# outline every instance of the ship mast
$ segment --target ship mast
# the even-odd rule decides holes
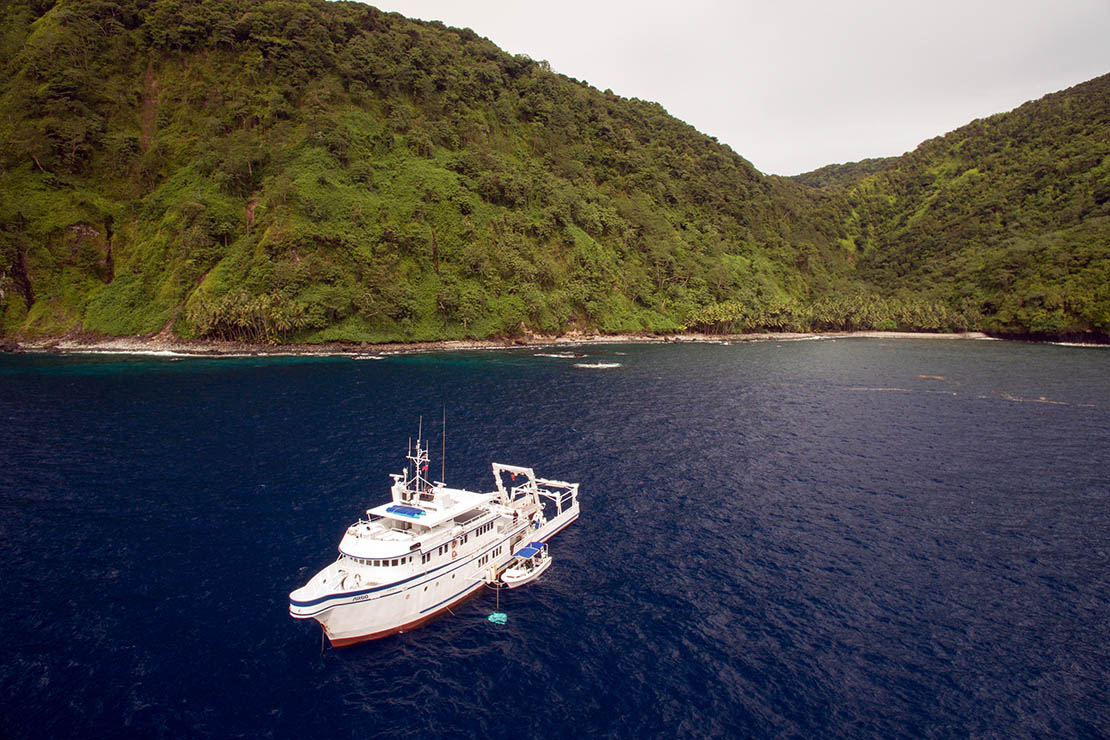
[[[422,438],[422,416],[418,428],[418,435],[414,454],[410,443],[410,447],[407,459],[412,463],[414,470],[412,480],[405,483],[411,483],[410,490],[415,493],[423,494],[431,491],[431,486],[426,477],[429,459],[428,451],[423,445]]]

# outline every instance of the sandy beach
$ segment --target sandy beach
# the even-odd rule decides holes
[[[371,344],[359,343],[338,343],[269,345],[205,340],[185,340],[163,335],[144,337],[79,337],[8,340],[0,344],[2,351],[15,352],[69,354],[136,354],[160,356],[299,356],[308,355],[369,357],[410,353],[642,343],[724,343],[766,341],[791,341],[846,338],[919,339],[951,340],[956,339],[991,340],[985,333],[944,333],[852,331],[823,333],[682,334],[664,335],[619,334],[613,335],[570,333],[559,336],[533,336],[495,340],[446,340],[427,342]]]

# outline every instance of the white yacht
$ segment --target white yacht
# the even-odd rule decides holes
[[[454,488],[427,479],[428,453],[419,438],[403,474],[393,474],[392,501],[368,510],[366,517],[350,525],[339,544],[339,558],[290,594],[290,614],[297,619],[317,619],[333,646],[340,647],[417,627],[470,596],[488,582],[495,583],[523,541],[545,541],[579,517],[578,484],[537,478],[531,468],[493,463],[496,491],[479,493]]]

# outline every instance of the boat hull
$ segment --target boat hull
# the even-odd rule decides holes
[[[387,637],[403,632],[421,627],[430,622],[449,612],[450,608],[457,606],[480,593],[480,587],[463,595],[456,600],[431,613],[401,625],[384,629],[375,633],[344,637],[334,636],[328,632],[328,628],[325,623],[321,623],[325,631],[325,635],[333,647],[340,648]]]
[[[541,564],[519,577],[514,577],[511,570],[502,575],[502,581],[507,588],[511,589],[519,587],[535,580],[550,567],[552,560],[547,557]]]
[[[538,528],[527,526],[516,528],[504,538],[462,556],[455,562],[389,588],[366,593],[337,594],[334,606],[322,603],[311,613],[299,605],[291,606],[291,615],[301,619],[312,618],[320,622],[329,641],[335,647],[345,647],[385,637],[422,626],[479,593],[485,587],[485,578],[491,567],[500,568],[512,560],[511,552],[516,543],[525,539],[548,539],[576,520],[579,512],[577,504]],[[480,559],[501,545],[505,553],[500,558],[478,565]]]

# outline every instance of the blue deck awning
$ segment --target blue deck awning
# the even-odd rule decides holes
[[[513,554],[518,557],[527,559],[533,557],[541,551],[545,545],[543,542],[532,542],[525,546]]]

